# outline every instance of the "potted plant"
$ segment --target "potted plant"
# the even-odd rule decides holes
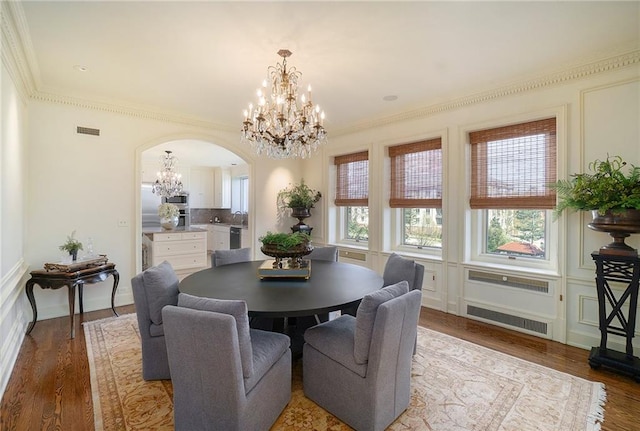
[[[624,239],[632,233],[640,233],[640,167],[629,164],[619,156],[608,157],[604,160],[595,160],[589,164],[589,172],[572,175],[569,180],[560,180],[550,186],[556,190],[558,198],[558,203],[554,210],[554,216],[558,217],[564,210],[579,211],[592,211],[593,221],[588,226],[594,230],[608,233],[614,238],[614,242],[604,247],[600,251],[615,254],[636,254],[635,250],[623,243]]]
[[[170,230],[175,228],[178,224],[179,208],[174,204],[168,203],[164,203],[158,206],[158,214],[161,219],[161,226],[165,229]]]
[[[262,243],[261,251],[266,255],[275,258],[274,267],[279,267],[283,258],[291,258],[294,263],[299,264],[302,257],[310,253],[314,249],[310,244],[310,236],[304,232],[282,233],[273,233],[269,231],[263,236],[259,238]]]
[[[304,219],[311,216],[310,209],[314,207],[314,204],[318,202],[322,196],[320,192],[311,188],[301,179],[300,183],[291,185],[288,187],[279,191],[277,197],[277,206],[280,212],[285,211],[288,207],[292,210],[291,215],[300,222],[292,227],[292,232],[302,231],[310,234],[312,228],[304,223]]]
[[[77,255],[78,251],[83,249],[82,243],[75,238],[75,230],[70,234],[72,235],[67,236],[67,240],[64,244],[59,246],[60,250],[68,252],[72,256],[72,260],[75,261],[77,260]]]

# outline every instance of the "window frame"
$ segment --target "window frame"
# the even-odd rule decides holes
[[[369,208],[369,199],[368,194],[370,183],[370,179],[369,175],[370,169],[370,159],[371,153],[370,149],[366,148],[361,150],[347,153],[336,154],[331,156],[331,166],[332,189],[334,193],[334,198],[332,202],[334,210],[335,218],[330,217],[330,220],[334,220],[335,226],[335,235],[334,242],[344,244],[356,248],[369,249],[369,234],[366,240],[356,240],[348,237],[348,224],[347,211],[349,207],[365,207]],[[366,180],[367,188],[367,194],[366,199],[360,198],[351,200],[343,196],[339,196],[339,190],[341,183],[339,178],[340,172],[339,163],[336,163],[336,158],[338,161],[348,159],[351,157],[356,161],[363,161],[362,154],[366,154],[367,166],[367,176]]]
[[[463,263],[467,265],[477,264],[499,268],[516,268],[521,270],[555,276],[559,274],[563,264],[560,260],[565,244],[561,234],[564,229],[564,224],[552,219],[552,209],[546,210],[546,242],[545,247],[546,255],[545,259],[503,255],[485,253],[488,221],[484,209],[471,209],[470,205],[471,187],[471,145],[469,139],[469,134],[474,131],[507,126],[511,124],[523,123],[555,117],[556,121],[556,174],[558,178],[562,178],[565,172],[566,120],[566,104],[556,107],[542,110],[465,126],[459,129],[460,140],[465,143],[466,165],[466,181],[467,193],[459,197],[459,203],[465,210],[464,233],[462,233]]]

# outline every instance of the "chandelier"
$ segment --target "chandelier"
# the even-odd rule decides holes
[[[286,60],[292,53],[288,50],[281,50],[277,52],[283,59],[282,63],[268,68],[270,94],[267,94],[267,80],[263,81],[262,88],[257,90],[258,105],[249,104],[248,110],[244,110],[244,118],[241,141],[250,145],[258,155],[265,155],[273,159],[296,158],[308,158],[322,144],[327,143],[327,135],[323,125],[325,115],[318,105],[314,105],[311,98],[311,86],[309,86],[306,95],[302,94],[298,101],[298,80],[302,74],[293,67],[288,70]]]
[[[172,151],[167,151],[165,156],[161,156],[160,163],[162,167],[161,171],[157,173],[157,179],[152,186],[152,192],[161,196],[162,197],[171,197],[183,192],[183,185],[181,181],[181,175],[176,172],[175,167],[178,161],[176,157],[172,155]]]

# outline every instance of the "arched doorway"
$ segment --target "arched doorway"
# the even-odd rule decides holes
[[[201,229],[207,233],[207,248],[209,255],[214,249],[225,248],[237,248],[246,244],[251,244],[251,232],[250,225],[252,209],[249,203],[250,166],[246,160],[228,149],[205,140],[193,139],[180,139],[165,142],[144,150],[140,154],[140,230],[143,236],[138,250],[139,270],[143,270],[157,263],[158,257],[153,255],[153,234],[163,232],[159,225],[157,207],[162,202],[161,198],[151,192],[151,184],[157,179],[157,174],[161,169],[161,159],[169,150],[177,159],[176,172],[180,174],[185,194],[185,206],[183,210],[188,216],[180,219],[186,224],[178,227],[178,231]],[[181,267],[178,271],[181,278],[204,267],[192,268]],[[237,236],[238,226],[241,230],[242,235],[240,241]],[[210,259],[208,254],[204,268],[209,265]],[[233,227],[236,235],[230,235]]]

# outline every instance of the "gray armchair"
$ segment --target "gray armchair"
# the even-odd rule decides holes
[[[408,282],[404,281],[397,284],[385,287],[364,297],[358,309],[356,318],[346,315],[306,330],[303,352],[303,382],[305,395],[355,429],[362,431],[384,430],[409,406],[410,392],[411,362],[422,294],[420,290],[408,291]]]
[[[305,256],[306,259],[315,260],[331,261],[336,262],[338,261],[338,250],[336,246],[326,246],[324,247],[315,247],[309,255]]]
[[[171,371],[174,397],[174,421],[176,430],[219,430],[256,431],[269,430],[291,398],[291,355],[289,338],[285,334],[250,329],[245,301],[220,300],[201,298],[180,294],[178,306],[164,307],[163,314],[169,363]]]
[[[220,250],[216,250],[211,254],[212,267],[214,267],[231,264],[250,261],[251,259],[251,248],[239,248],[241,249]]]
[[[132,278],[132,288],[142,346],[142,372],[144,380],[150,380],[171,379],[167,356],[162,315],[162,308],[167,305],[176,305],[178,301],[178,278],[170,264],[165,261],[159,265],[148,269]]]
[[[420,264],[416,263],[412,260],[404,258],[393,252],[388,259],[383,274],[384,284],[385,286],[394,284],[405,279],[409,284],[409,290],[417,289],[421,290],[424,276],[424,266]]]

